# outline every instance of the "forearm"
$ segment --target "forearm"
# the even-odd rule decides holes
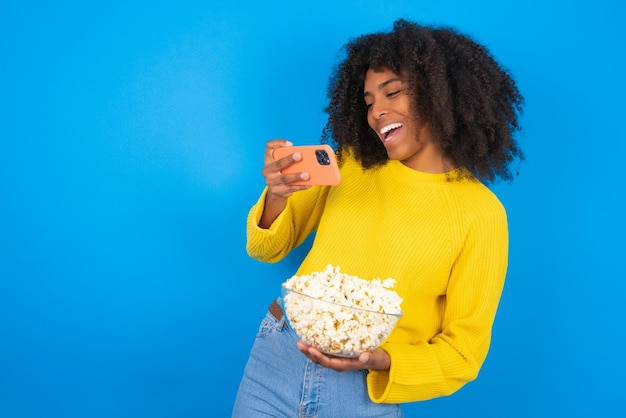
[[[247,225],[247,251],[250,256],[258,260],[266,262],[275,262],[281,259],[292,249],[301,244],[316,227],[322,212],[325,189],[318,187],[295,194],[282,202],[274,200],[269,194],[269,189],[265,188],[264,192],[248,214]]]
[[[265,197],[265,203],[263,208],[263,212],[259,221],[258,226],[264,229],[269,229],[272,224],[280,214],[285,209],[287,202],[287,198],[275,195],[268,191]]]

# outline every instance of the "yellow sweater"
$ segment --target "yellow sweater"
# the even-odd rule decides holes
[[[247,250],[250,256],[263,262],[277,262],[306,239],[310,233],[317,231],[310,251],[295,274],[299,275],[324,270],[328,264],[339,266],[342,272],[368,279],[393,277],[396,281],[396,290],[404,300],[402,304],[404,315],[382,348],[391,355],[390,371],[370,371],[367,378],[369,394],[373,402],[400,403],[424,400],[451,394],[476,377],[488,351],[492,326],[503,287],[507,266],[508,234],[505,210],[495,195],[480,182],[467,179],[447,181],[446,174],[430,174],[413,170],[396,161],[390,161],[382,168],[365,171],[349,156],[341,167],[342,183],[335,187],[317,186],[291,195],[286,208],[268,229],[258,227],[267,189],[249,213],[247,225]]]

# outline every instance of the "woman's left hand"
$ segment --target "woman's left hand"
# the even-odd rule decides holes
[[[363,352],[358,357],[352,358],[346,358],[333,356],[325,354],[314,347],[308,345],[302,341],[298,341],[297,345],[302,353],[315,363],[339,372],[346,371],[363,369],[376,370],[389,370],[390,366],[390,358],[387,352],[380,347],[373,350]]]

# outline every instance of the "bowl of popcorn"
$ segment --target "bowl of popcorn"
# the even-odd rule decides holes
[[[402,299],[393,289],[396,281],[391,278],[383,280],[377,278],[368,280],[342,273],[339,268],[329,265],[326,270],[302,276],[294,276],[282,283],[282,305],[289,325],[304,342],[327,354],[342,357],[356,357],[362,352],[376,348],[384,342],[396,325],[402,314],[401,305]]]

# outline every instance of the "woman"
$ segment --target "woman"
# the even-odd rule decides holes
[[[346,56],[330,80],[328,120],[322,139],[334,145],[341,167],[342,184],[335,186],[300,186],[291,183],[307,177],[307,173],[284,175],[279,172],[301,158],[297,153],[275,161],[272,157],[273,148],[292,145],[287,140],[270,140],[266,146],[263,173],[267,187],[249,214],[247,251],[252,258],[276,263],[316,231],[314,244],[295,274],[302,275],[324,270],[327,265],[339,266],[342,272],[364,278],[395,278],[404,315],[384,345],[354,358],[330,357],[303,343],[287,325],[278,304],[274,302],[262,322],[239,389],[232,416],[402,417],[400,404],[449,395],[476,378],[488,352],[492,326],[504,282],[508,255],[508,230],[504,207],[485,185],[498,179],[512,180],[511,164],[524,158],[514,138],[523,99],[511,77],[483,47],[453,29],[428,27],[399,19],[390,32],[364,35],[345,45]]]

